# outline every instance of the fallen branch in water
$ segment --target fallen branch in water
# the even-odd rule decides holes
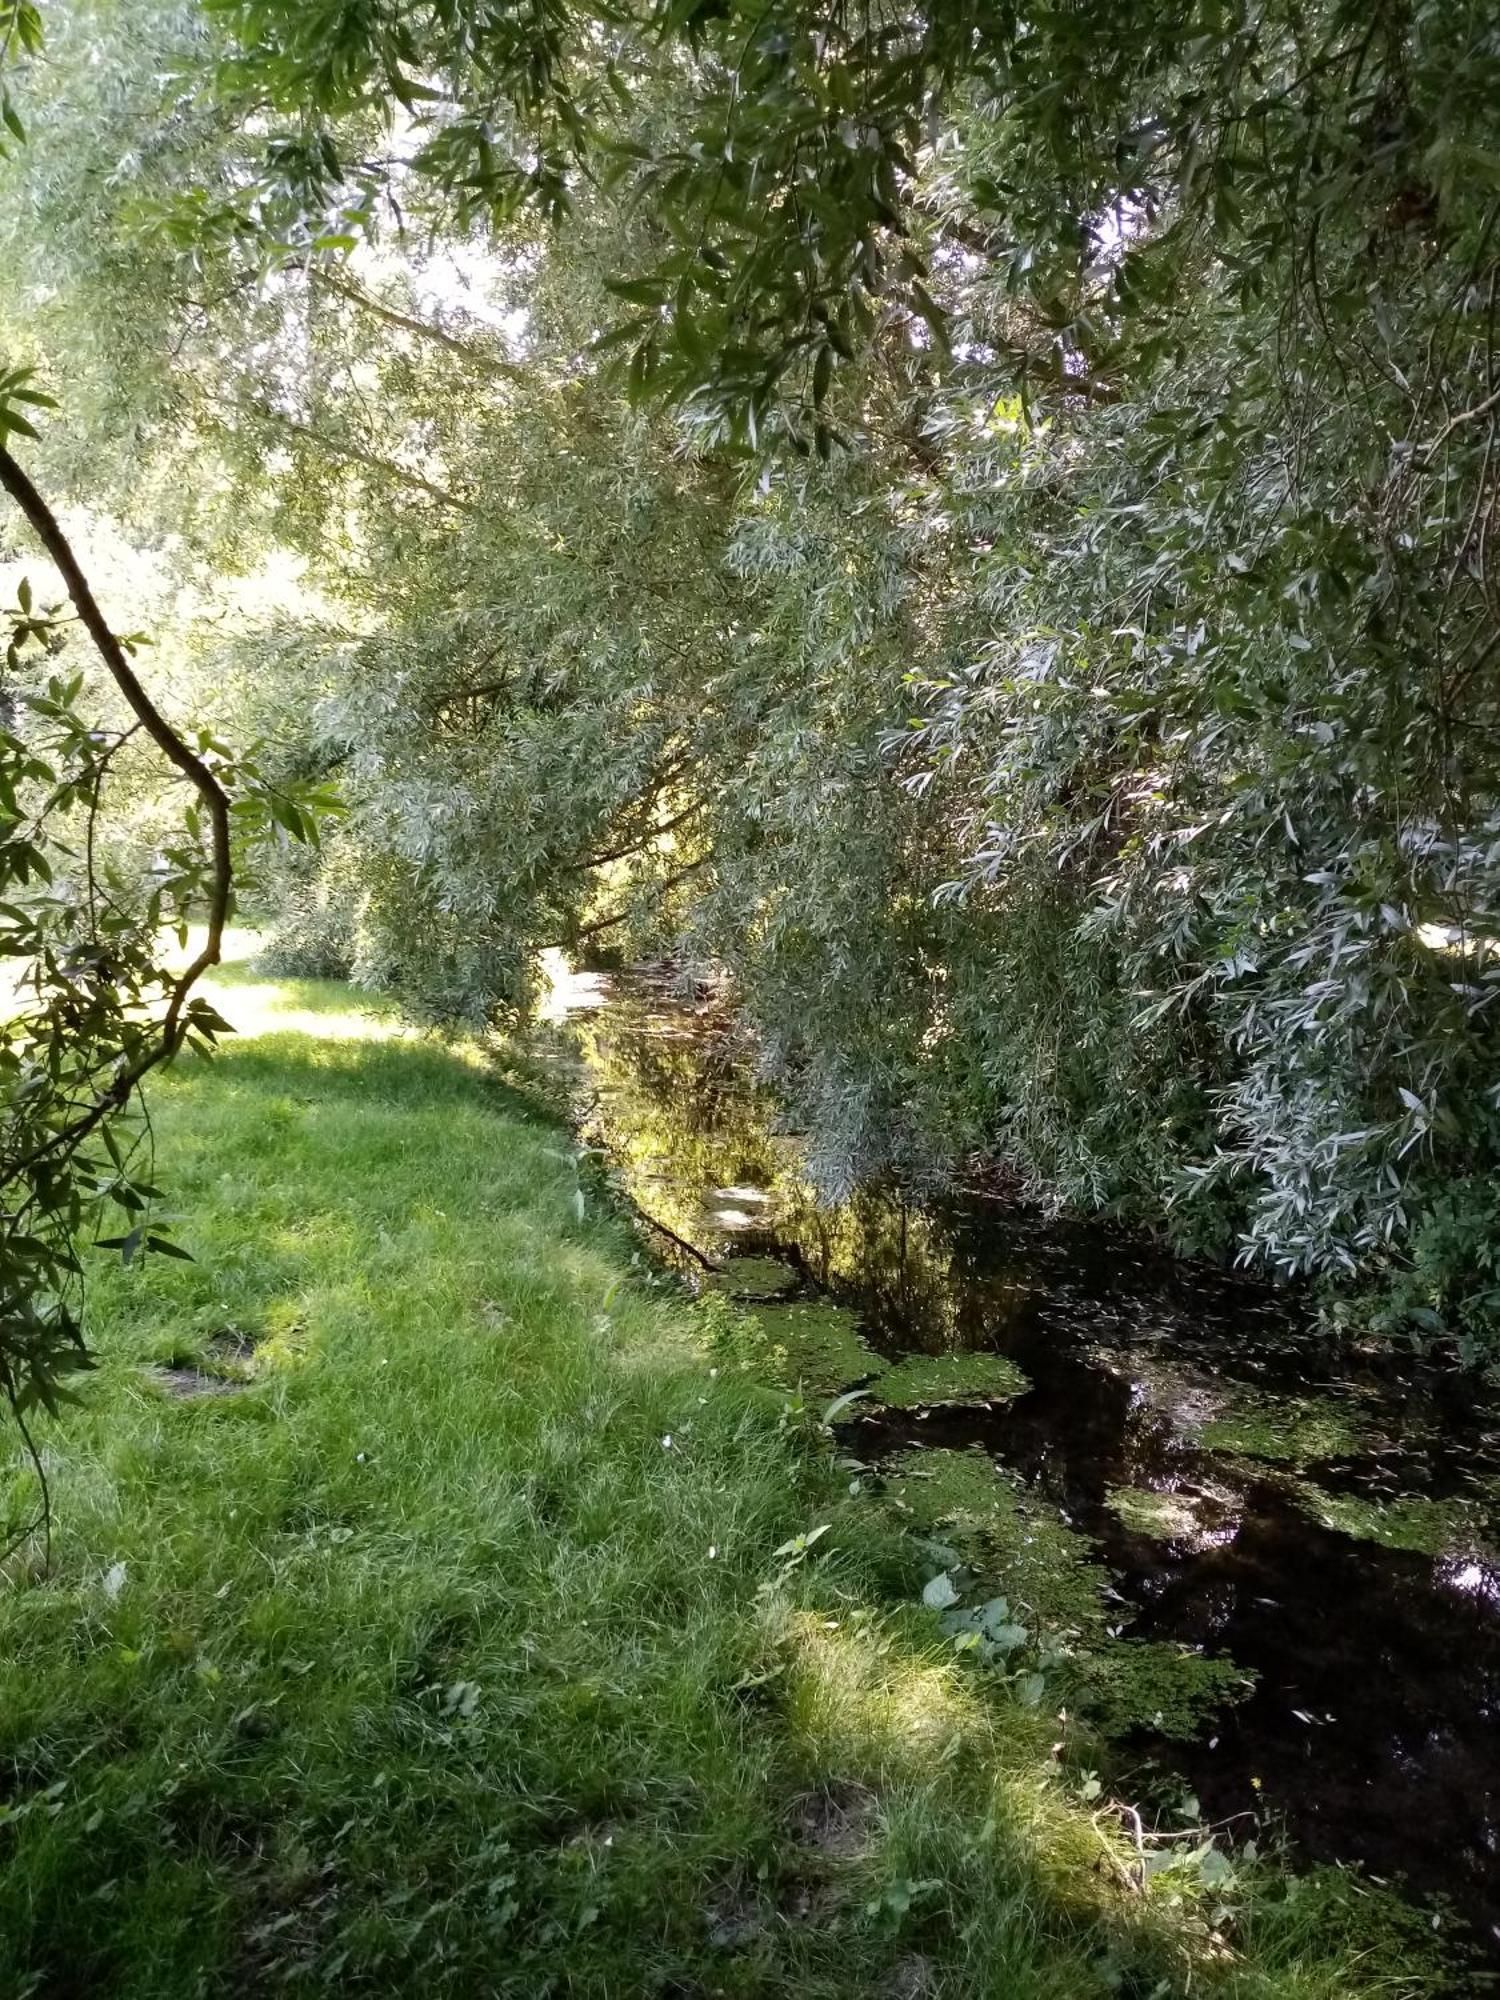
[[[723,1267],[658,1219],[647,1212],[631,1197],[631,1206],[640,1219],[656,1230],[710,1273],[719,1274]]]

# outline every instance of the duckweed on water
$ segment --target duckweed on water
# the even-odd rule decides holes
[[[771,1257],[735,1256],[726,1259],[721,1269],[708,1282],[709,1288],[724,1293],[732,1298],[751,1302],[776,1299],[795,1289],[799,1282],[798,1272],[785,1261]]]
[[[1197,1532],[1199,1524],[1194,1508],[1179,1494],[1132,1488],[1111,1488],[1107,1496],[1108,1504],[1126,1528],[1155,1540],[1170,1542],[1189,1538]]]
[[[1206,1451],[1244,1456],[1300,1466],[1326,1459],[1357,1456],[1369,1450],[1368,1439],[1350,1405],[1328,1397],[1272,1398],[1246,1394],[1225,1413],[1201,1424],[1197,1441]]]
[[[1018,1501],[1014,1488],[983,1450],[933,1449],[908,1451],[890,1466],[890,1490],[913,1521],[921,1528],[953,1527],[973,1531],[989,1530],[1001,1514],[1013,1511]]]
[[[1023,1394],[1030,1385],[1021,1370],[1006,1357],[991,1353],[966,1352],[935,1356],[912,1354],[885,1372],[880,1383],[879,1400],[890,1407],[905,1409],[948,1403],[1007,1400]]]
[[[890,1493],[917,1526],[951,1539],[978,1580],[970,1595],[992,1588],[1004,1591],[1011,1616],[1031,1626],[1034,1637],[1060,1650],[1048,1674],[1059,1674],[1057,1689],[1102,1735],[1119,1736],[1143,1729],[1183,1740],[1197,1735],[1215,1712],[1250,1693],[1254,1679],[1230,1659],[1210,1658],[1176,1645],[1115,1637],[1108,1631],[1109,1574],[1093,1557],[1092,1544],[1048,1507],[1020,1493],[981,1451],[937,1450],[906,1453],[890,1467]]]
[[[746,1307],[745,1315],[768,1346],[771,1369],[786,1386],[831,1394],[877,1373],[885,1364],[857,1334],[853,1313],[829,1304],[788,1303]]]
[[[1143,1728],[1172,1739],[1189,1740],[1200,1735],[1217,1712],[1253,1693],[1255,1678],[1230,1659],[1211,1657],[1169,1643],[1119,1638],[1074,1663],[1075,1700],[1093,1725],[1105,1735],[1118,1736]]]
[[[1459,1548],[1484,1546],[1478,1510],[1461,1499],[1439,1500],[1423,1496],[1405,1496],[1382,1502],[1358,1496],[1332,1494],[1310,1482],[1298,1482],[1297,1502],[1325,1527],[1355,1539],[1390,1548],[1437,1555]]]
[[[941,1532],[959,1543],[968,1565],[1004,1590],[1016,1614],[1042,1632],[1069,1632],[1090,1636],[1103,1635],[1108,1573],[1093,1559],[1089,1540],[1066,1525],[1051,1508],[1022,1495],[982,1452],[938,1449],[905,1453],[889,1467],[889,1493],[917,1527]]]

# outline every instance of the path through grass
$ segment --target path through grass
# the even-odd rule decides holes
[[[0,1600],[0,1994],[164,2000],[267,1993],[421,1996],[989,1995],[1044,2000],[1209,1991],[1315,2000],[1426,1990],[1384,1906],[1335,1877],[1206,1896],[1195,1881],[1128,1886],[1131,1852],[1050,1756],[1057,1720],[1025,1711],[955,1662],[920,1604],[921,1562],[813,1433],[755,1385],[714,1367],[697,1307],[643,1283],[622,1224],[580,1197],[568,1138],[462,1055],[401,1035],[389,1015],[335,987],[250,985],[228,978],[221,1004],[256,1031],[212,1065],[186,1064],[154,1091],[160,1166],[196,1261],[100,1272],[91,1301],[103,1367],[45,1445],[56,1496],[54,1573],[13,1575]],[[12,1514],[29,1502],[17,1458],[10,1471]],[[794,1538],[828,1527],[804,1556]]]

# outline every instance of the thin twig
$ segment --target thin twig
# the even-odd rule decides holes
[[[52,1549],[52,1515],[50,1487],[43,1459],[27,1423],[16,1394],[11,1390],[9,1397],[11,1411],[36,1476],[41,1496],[41,1507],[38,1519],[31,1524],[17,1543],[13,1544],[12,1552],[40,1526],[44,1535],[43,1572],[50,1572]]]
[[[1419,449],[1417,456],[1423,459],[1430,459],[1441,447],[1455,430],[1469,423],[1478,421],[1500,406],[1500,388],[1496,388],[1477,404],[1466,410],[1455,414],[1435,437]]]
[[[440,326],[387,304],[337,273],[323,266],[309,265],[306,272],[310,282],[331,292],[396,328],[433,342],[478,368],[508,380],[521,381],[526,379],[526,371],[517,365],[487,353],[473,343],[452,334]]]

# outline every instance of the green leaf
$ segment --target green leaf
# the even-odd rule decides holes
[[[150,1234],[145,1239],[145,1248],[172,1259],[184,1261],[194,1261],[190,1253],[167,1238],[158,1234]]]
[[[922,1601],[929,1609],[942,1611],[958,1603],[960,1595],[947,1572],[941,1572],[927,1582],[922,1591]]]
[[[131,1263],[140,1247],[144,1237],[144,1226],[138,1226],[125,1236],[97,1239],[95,1247],[102,1249],[119,1250],[122,1255],[122,1262],[127,1265]]]

